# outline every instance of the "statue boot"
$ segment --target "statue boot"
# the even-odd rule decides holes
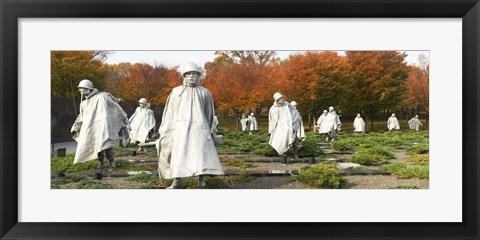
[[[109,167],[108,171],[113,171],[116,165],[115,164],[114,159],[110,160],[109,158]]]
[[[100,164],[99,165],[99,169],[98,167],[99,172],[103,172],[104,168],[105,170],[105,165],[104,160],[105,159],[101,158],[99,159],[98,159]]]
[[[165,189],[183,189],[185,187],[182,179],[180,178],[175,178],[172,184],[168,187]]]
[[[205,175],[200,175],[198,181],[198,188],[201,189],[205,188],[206,186]]]

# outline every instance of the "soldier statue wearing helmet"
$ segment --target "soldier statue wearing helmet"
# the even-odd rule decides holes
[[[202,72],[201,68],[196,65],[195,63],[190,62],[183,65],[180,70],[181,70],[182,77],[184,78],[183,83],[184,85],[193,86],[198,86],[199,84],[199,80],[202,74]]]
[[[297,151],[299,144],[299,140],[304,140],[299,138],[302,127],[303,128],[300,114],[293,105],[283,99],[283,95],[277,92],[273,95],[274,103],[269,112],[269,132],[270,136],[269,143],[277,152],[278,154],[282,156],[282,164],[286,164],[287,160],[287,157],[286,153],[290,147],[293,147],[295,158],[298,158]]]
[[[297,139],[302,141],[306,138],[305,131],[303,125],[303,120],[300,113],[299,112],[297,108],[297,102],[295,101],[291,101],[291,105],[295,108],[295,111],[297,111],[299,116],[300,116],[300,121],[297,122],[297,126],[294,126],[294,129],[298,129],[298,131],[296,131],[297,137]]]
[[[194,176],[199,176],[198,187],[203,189],[206,185],[205,178],[206,175],[223,175],[224,171],[220,161],[213,141],[216,132],[214,116],[215,117],[213,99],[211,93],[205,88],[199,85],[200,77],[203,71],[194,63],[186,63],[179,69],[183,78],[183,85],[174,88],[168,97],[162,117],[162,121],[159,130],[160,138],[157,146],[159,151],[159,163],[158,167],[159,177],[166,179],[175,179],[169,189],[184,188],[184,186],[182,178]]]
[[[130,140],[136,143],[145,143],[148,138],[150,131],[152,131],[155,126],[156,122],[153,110],[150,109],[150,105],[144,97],[139,100],[139,107],[137,107],[133,115],[129,118],[131,129],[129,134]],[[138,151],[143,151],[146,149],[140,145]]]
[[[324,120],[325,122],[325,127],[328,132],[326,140],[328,143],[329,139],[331,142],[335,141],[338,137],[338,131],[340,131],[341,125],[341,123],[339,117],[335,111],[333,106],[329,106],[329,111]]]
[[[123,128],[129,124],[128,119],[126,114],[116,100],[110,93],[104,92],[100,92],[95,88],[90,80],[84,78],[77,86],[81,95],[86,98],[80,103],[80,112],[71,130],[74,139],[78,142],[74,162],[74,164],[81,163],[97,159],[100,161],[99,170],[103,171],[105,165],[104,158],[106,157],[110,164],[110,171],[115,167],[114,159],[115,157],[114,148],[119,137],[118,133]]]

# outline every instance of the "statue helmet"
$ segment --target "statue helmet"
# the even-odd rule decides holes
[[[395,113],[392,113],[392,117],[395,117]]]
[[[202,69],[196,64],[192,62],[188,62],[188,63],[183,64],[180,69],[181,71],[182,76],[183,76],[188,72],[196,72],[200,74],[201,76],[202,72]]]
[[[327,113],[329,111],[325,110],[324,109],[323,113]]]
[[[90,80],[86,79],[84,79],[80,81],[77,87],[80,88],[91,89],[95,88],[93,86],[93,84]]]
[[[146,105],[148,103],[146,99],[145,98],[141,98],[139,101],[139,103],[142,103]]]
[[[278,100],[278,99],[283,97],[284,96],[280,93],[276,92],[273,96],[273,97],[275,101]]]
[[[296,106],[297,106],[297,102],[296,101],[292,101],[291,104],[291,105]]]

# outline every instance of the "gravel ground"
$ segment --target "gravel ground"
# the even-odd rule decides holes
[[[398,179],[394,176],[370,175],[366,176],[347,176],[349,189],[386,189],[396,187],[403,185],[414,186],[420,189],[429,189],[429,180],[413,179]],[[235,160],[242,161],[252,159],[261,160],[259,159],[279,161],[279,157],[269,157],[250,155],[219,155],[220,158],[223,163],[225,171],[258,171],[281,170],[298,170],[302,167],[308,165],[308,163],[290,163],[284,166],[278,162],[267,163],[265,162],[248,162],[256,166],[255,167],[246,169],[232,166],[226,166],[224,162]],[[232,189],[311,189],[312,187],[297,182],[289,176],[275,177],[257,177],[253,180],[249,182],[227,181],[230,185]],[[112,185],[116,189],[121,189],[138,188],[147,184],[138,182],[125,180],[127,178],[116,178],[106,177],[99,182]],[[406,160],[409,156],[403,151],[396,151],[395,154],[396,159],[391,160],[397,162],[403,162],[409,164]],[[116,158],[119,160],[126,160],[130,159],[139,160],[158,160],[149,158],[143,154],[136,156],[124,156]],[[75,188],[76,183],[71,183],[60,186],[61,189],[71,189]],[[156,167],[156,162],[147,163],[143,162],[137,162],[136,165],[146,165]],[[338,158],[348,158],[352,156],[347,154],[337,155]],[[368,167],[375,169],[376,167]]]
[[[405,185],[414,186],[420,189],[429,189],[429,184],[428,180],[414,179],[398,179],[393,176],[348,176],[348,189],[386,189],[400,186],[401,185]],[[284,176],[280,177],[257,177],[253,180],[245,183],[241,182],[230,181],[230,185],[232,189],[314,189],[314,188],[295,181],[289,176]],[[145,185],[145,183],[125,180],[127,178],[105,178],[97,182],[112,185],[114,189],[127,189],[138,188]],[[60,186],[61,189],[75,189],[76,183],[70,183]]]
[[[402,185],[411,185],[415,186],[420,189],[429,189],[429,183],[428,179],[419,179],[415,178],[409,179],[398,179],[394,176],[389,176],[375,175],[373,176],[351,176],[345,177],[349,180],[348,188],[353,189],[386,189],[396,187]]]
[[[113,185],[111,186],[115,189],[132,189],[138,188],[146,184],[144,183],[126,180],[126,178],[120,178],[106,177],[101,180],[94,180],[99,183]],[[72,183],[65,184],[60,186],[60,189],[75,189],[75,185],[78,183],[76,182]],[[93,179],[88,179],[91,180]]]
[[[224,165],[224,169],[228,171],[238,171],[242,170],[253,171],[260,171],[279,170],[298,170],[302,167],[307,165],[309,164],[303,163],[290,163],[286,165],[282,165],[281,163],[270,163],[256,162],[252,162],[255,166],[256,167],[243,169],[242,168],[227,166]]]
[[[308,189],[312,188],[295,181],[289,175],[284,177],[258,177],[251,181],[246,183],[232,182],[231,187],[233,189]]]

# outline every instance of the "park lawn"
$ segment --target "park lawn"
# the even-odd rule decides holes
[[[357,170],[374,169],[390,172],[397,179],[429,179],[429,160],[428,156],[429,146],[429,131],[421,131],[404,130],[388,132],[352,133],[341,130],[337,141],[330,145],[334,151],[340,151],[341,156],[348,156],[345,161],[358,163],[363,166]],[[271,157],[278,156],[274,149],[268,144],[269,136],[265,130],[257,132],[251,134],[236,130],[222,130],[218,133],[223,135],[223,144],[216,147],[219,153],[231,153],[238,157],[237,153],[249,153],[246,157],[263,155]],[[306,185],[333,188],[346,186],[342,179],[335,177],[339,174],[330,170],[326,170],[315,168],[305,168],[307,175],[302,178]],[[69,154],[65,157],[51,157],[51,173],[63,172],[67,173],[96,172],[98,167],[98,161],[93,161],[73,165],[74,154]],[[318,146],[325,146],[324,136],[314,132],[306,131],[307,137],[299,150],[300,158],[314,156],[318,159],[328,159],[332,154],[327,154]],[[72,176],[64,179],[57,179],[52,181],[52,188],[59,188],[63,185],[70,184],[74,188],[111,188],[116,186],[104,185],[86,178]],[[165,181],[159,181],[157,176],[142,176],[130,177],[130,181],[139,182],[132,188],[164,188],[170,184]],[[117,166],[115,172],[138,171],[156,171],[156,164],[142,165],[124,160],[121,158],[116,160]],[[210,178],[214,188],[228,188],[225,184],[232,181],[247,182],[256,179],[245,175],[233,177]],[[249,166],[244,166],[245,162],[239,161],[223,162],[225,167],[230,166],[236,167],[243,171],[257,167],[253,163]],[[151,159],[157,158],[155,149],[151,149],[144,155]],[[336,183],[333,185],[328,185],[315,179],[315,174],[319,174],[319,178],[328,180],[329,184]],[[128,154],[132,149],[116,149],[117,153]],[[195,178],[188,181],[191,188],[195,188]],[[350,154],[341,154],[348,151]],[[241,159],[237,157],[232,159]]]

